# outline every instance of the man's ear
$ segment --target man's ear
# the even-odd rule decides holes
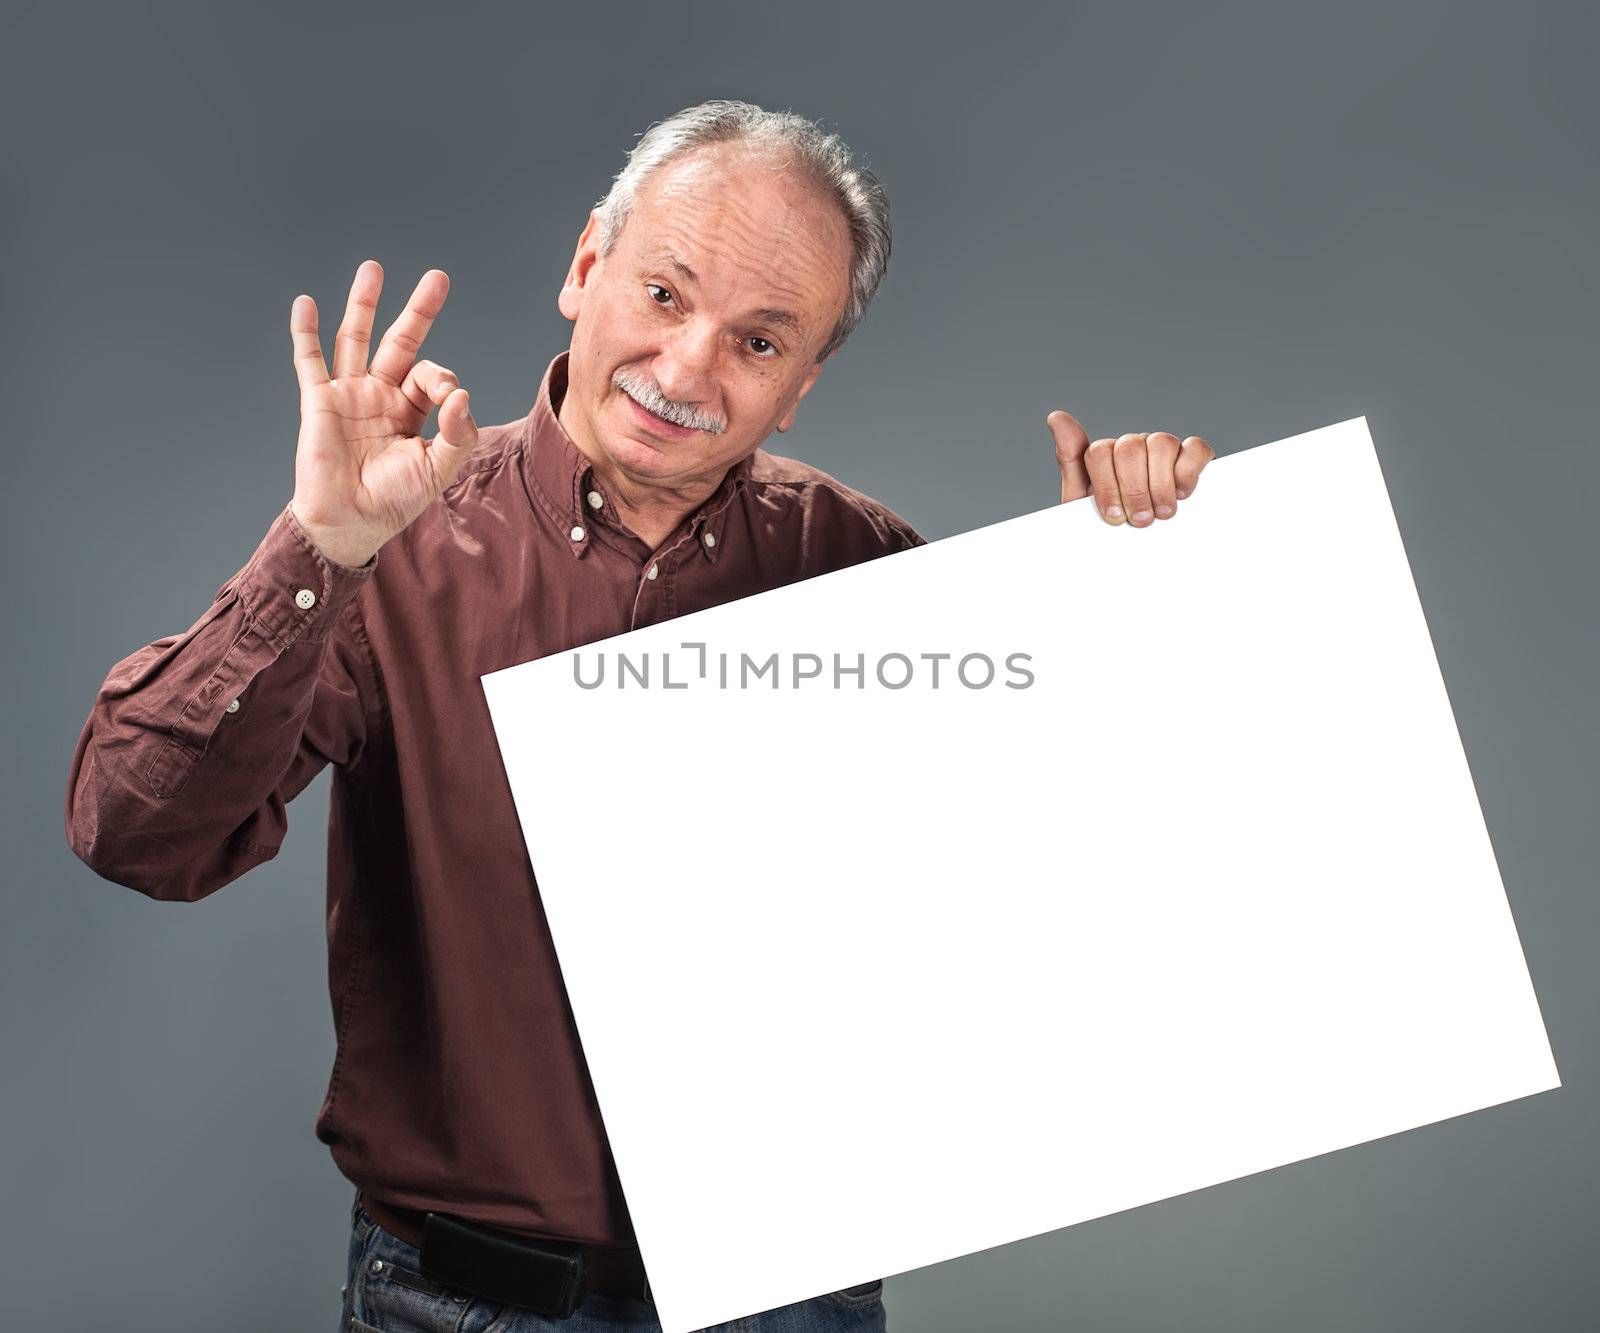
[[[797,414],[799,403],[810,390],[820,373],[826,357],[823,361],[818,361],[810,368],[796,393],[794,400],[776,426],[777,431],[785,432],[793,426]]]
[[[581,310],[589,279],[599,258],[599,221],[597,212],[591,211],[585,227],[579,237],[573,259],[564,283],[558,296],[558,309],[569,321],[576,321]]]

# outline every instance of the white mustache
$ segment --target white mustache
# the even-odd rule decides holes
[[[613,376],[614,385],[648,410],[667,421],[685,428],[720,435],[727,427],[720,418],[667,398],[653,381],[620,368]]]

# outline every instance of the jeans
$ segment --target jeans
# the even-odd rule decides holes
[[[377,1224],[361,1206],[358,1198],[353,1204],[340,1333],[584,1333],[662,1333],[653,1306],[645,1301],[590,1292],[568,1319],[555,1319],[519,1306],[502,1305],[447,1286],[422,1273],[419,1251]],[[886,1312],[882,1300],[883,1282],[879,1280],[713,1326],[712,1333],[886,1333]]]

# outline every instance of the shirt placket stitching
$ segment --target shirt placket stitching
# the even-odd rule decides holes
[[[681,552],[692,540],[692,529],[681,537],[666,552],[657,554],[654,559],[658,566],[658,580],[663,585],[661,591],[666,620],[677,616],[676,588],[676,575],[685,557]]]
[[[704,533],[713,532],[715,542],[722,539],[714,533],[713,522],[726,511],[736,497],[739,488],[737,484],[712,511],[700,515],[670,548],[652,555],[652,563],[657,565],[665,620],[677,616],[676,574],[688,556],[687,547],[699,553],[710,564],[716,564],[714,551],[718,548],[707,549],[704,543]],[[648,582],[642,570],[630,619],[630,629],[639,628],[640,603]]]

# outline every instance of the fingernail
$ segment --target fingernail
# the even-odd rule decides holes
[[[1133,516],[1133,522],[1136,524],[1143,524],[1152,521],[1153,517],[1150,511],[1138,511]]]
[[[1111,505],[1105,511],[1105,516],[1108,521],[1117,522],[1123,518],[1123,511],[1121,507],[1117,505]]]
[[[1159,516],[1164,518],[1169,516],[1175,511],[1172,505],[1162,504],[1157,506],[1156,512]]]
[[[1176,492],[1177,497],[1181,500],[1187,498],[1190,493],[1188,490],[1179,487]]]

